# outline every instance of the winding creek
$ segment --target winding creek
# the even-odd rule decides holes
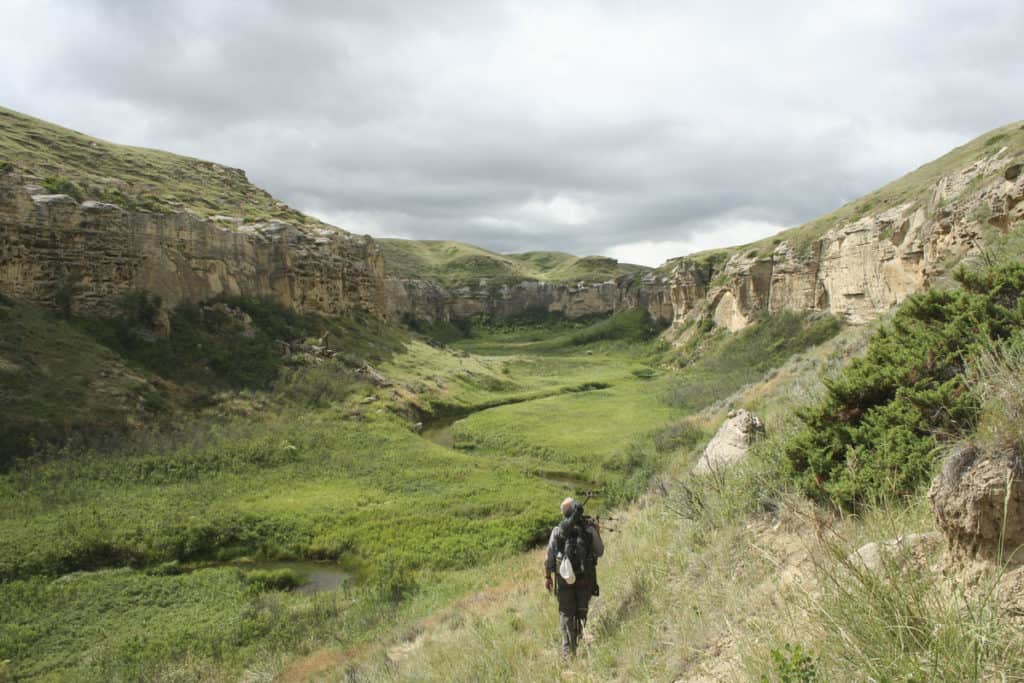
[[[461,450],[455,447],[455,439],[452,428],[456,423],[475,414],[503,407],[499,405],[459,414],[441,417],[425,422],[420,434],[425,439],[445,448],[453,450]],[[591,490],[598,486],[596,483],[574,475],[573,473],[564,472],[533,471],[528,473],[543,480],[559,486],[571,493],[578,493]],[[584,389],[586,391],[593,391],[607,388],[607,385],[598,385]],[[486,452],[473,451],[486,456]]]

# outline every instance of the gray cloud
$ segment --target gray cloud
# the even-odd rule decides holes
[[[17,0],[0,37],[12,57],[0,65],[0,103],[115,141],[154,146],[246,168],[252,179],[289,203],[356,231],[430,239],[459,239],[502,251],[556,249],[582,253],[635,253],[622,245],[657,243],[647,251],[695,244],[742,242],[829,211],[996,125],[1020,118],[1024,105],[1016,64],[1024,7],[1016,0],[873,2],[720,2],[580,3],[363,0],[235,3],[131,1],[51,2]]]

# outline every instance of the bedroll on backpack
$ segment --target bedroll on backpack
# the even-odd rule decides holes
[[[570,585],[574,584],[576,580],[576,576],[571,562],[568,556],[564,556],[559,565],[559,574],[566,583]]]

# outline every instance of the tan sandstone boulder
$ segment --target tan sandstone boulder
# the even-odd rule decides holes
[[[902,535],[890,540],[867,543],[851,554],[849,559],[869,570],[876,571],[882,568],[888,559],[899,558],[905,556],[924,566],[928,565],[941,546],[943,539],[941,532],[928,532]]]
[[[726,420],[706,447],[700,459],[693,469],[693,474],[702,474],[717,471],[732,466],[745,458],[752,444],[765,433],[762,420],[745,409],[730,411]]]
[[[1017,454],[987,451],[969,443],[951,454],[945,462],[941,472],[932,483],[929,494],[938,527],[945,534],[951,561],[983,560],[1019,564],[1024,560],[1024,551],[1019,550],[1024,544],[1024,463]]]

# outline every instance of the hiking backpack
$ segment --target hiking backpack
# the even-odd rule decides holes
[[[559,524],[559,534],[558,551],[562,557],[568,558],[572,566],[573,573],[577,579],[591,573],[592,569],[591,550],[591,537],[589,532],[582,523],[572,518],[568,518]]]

